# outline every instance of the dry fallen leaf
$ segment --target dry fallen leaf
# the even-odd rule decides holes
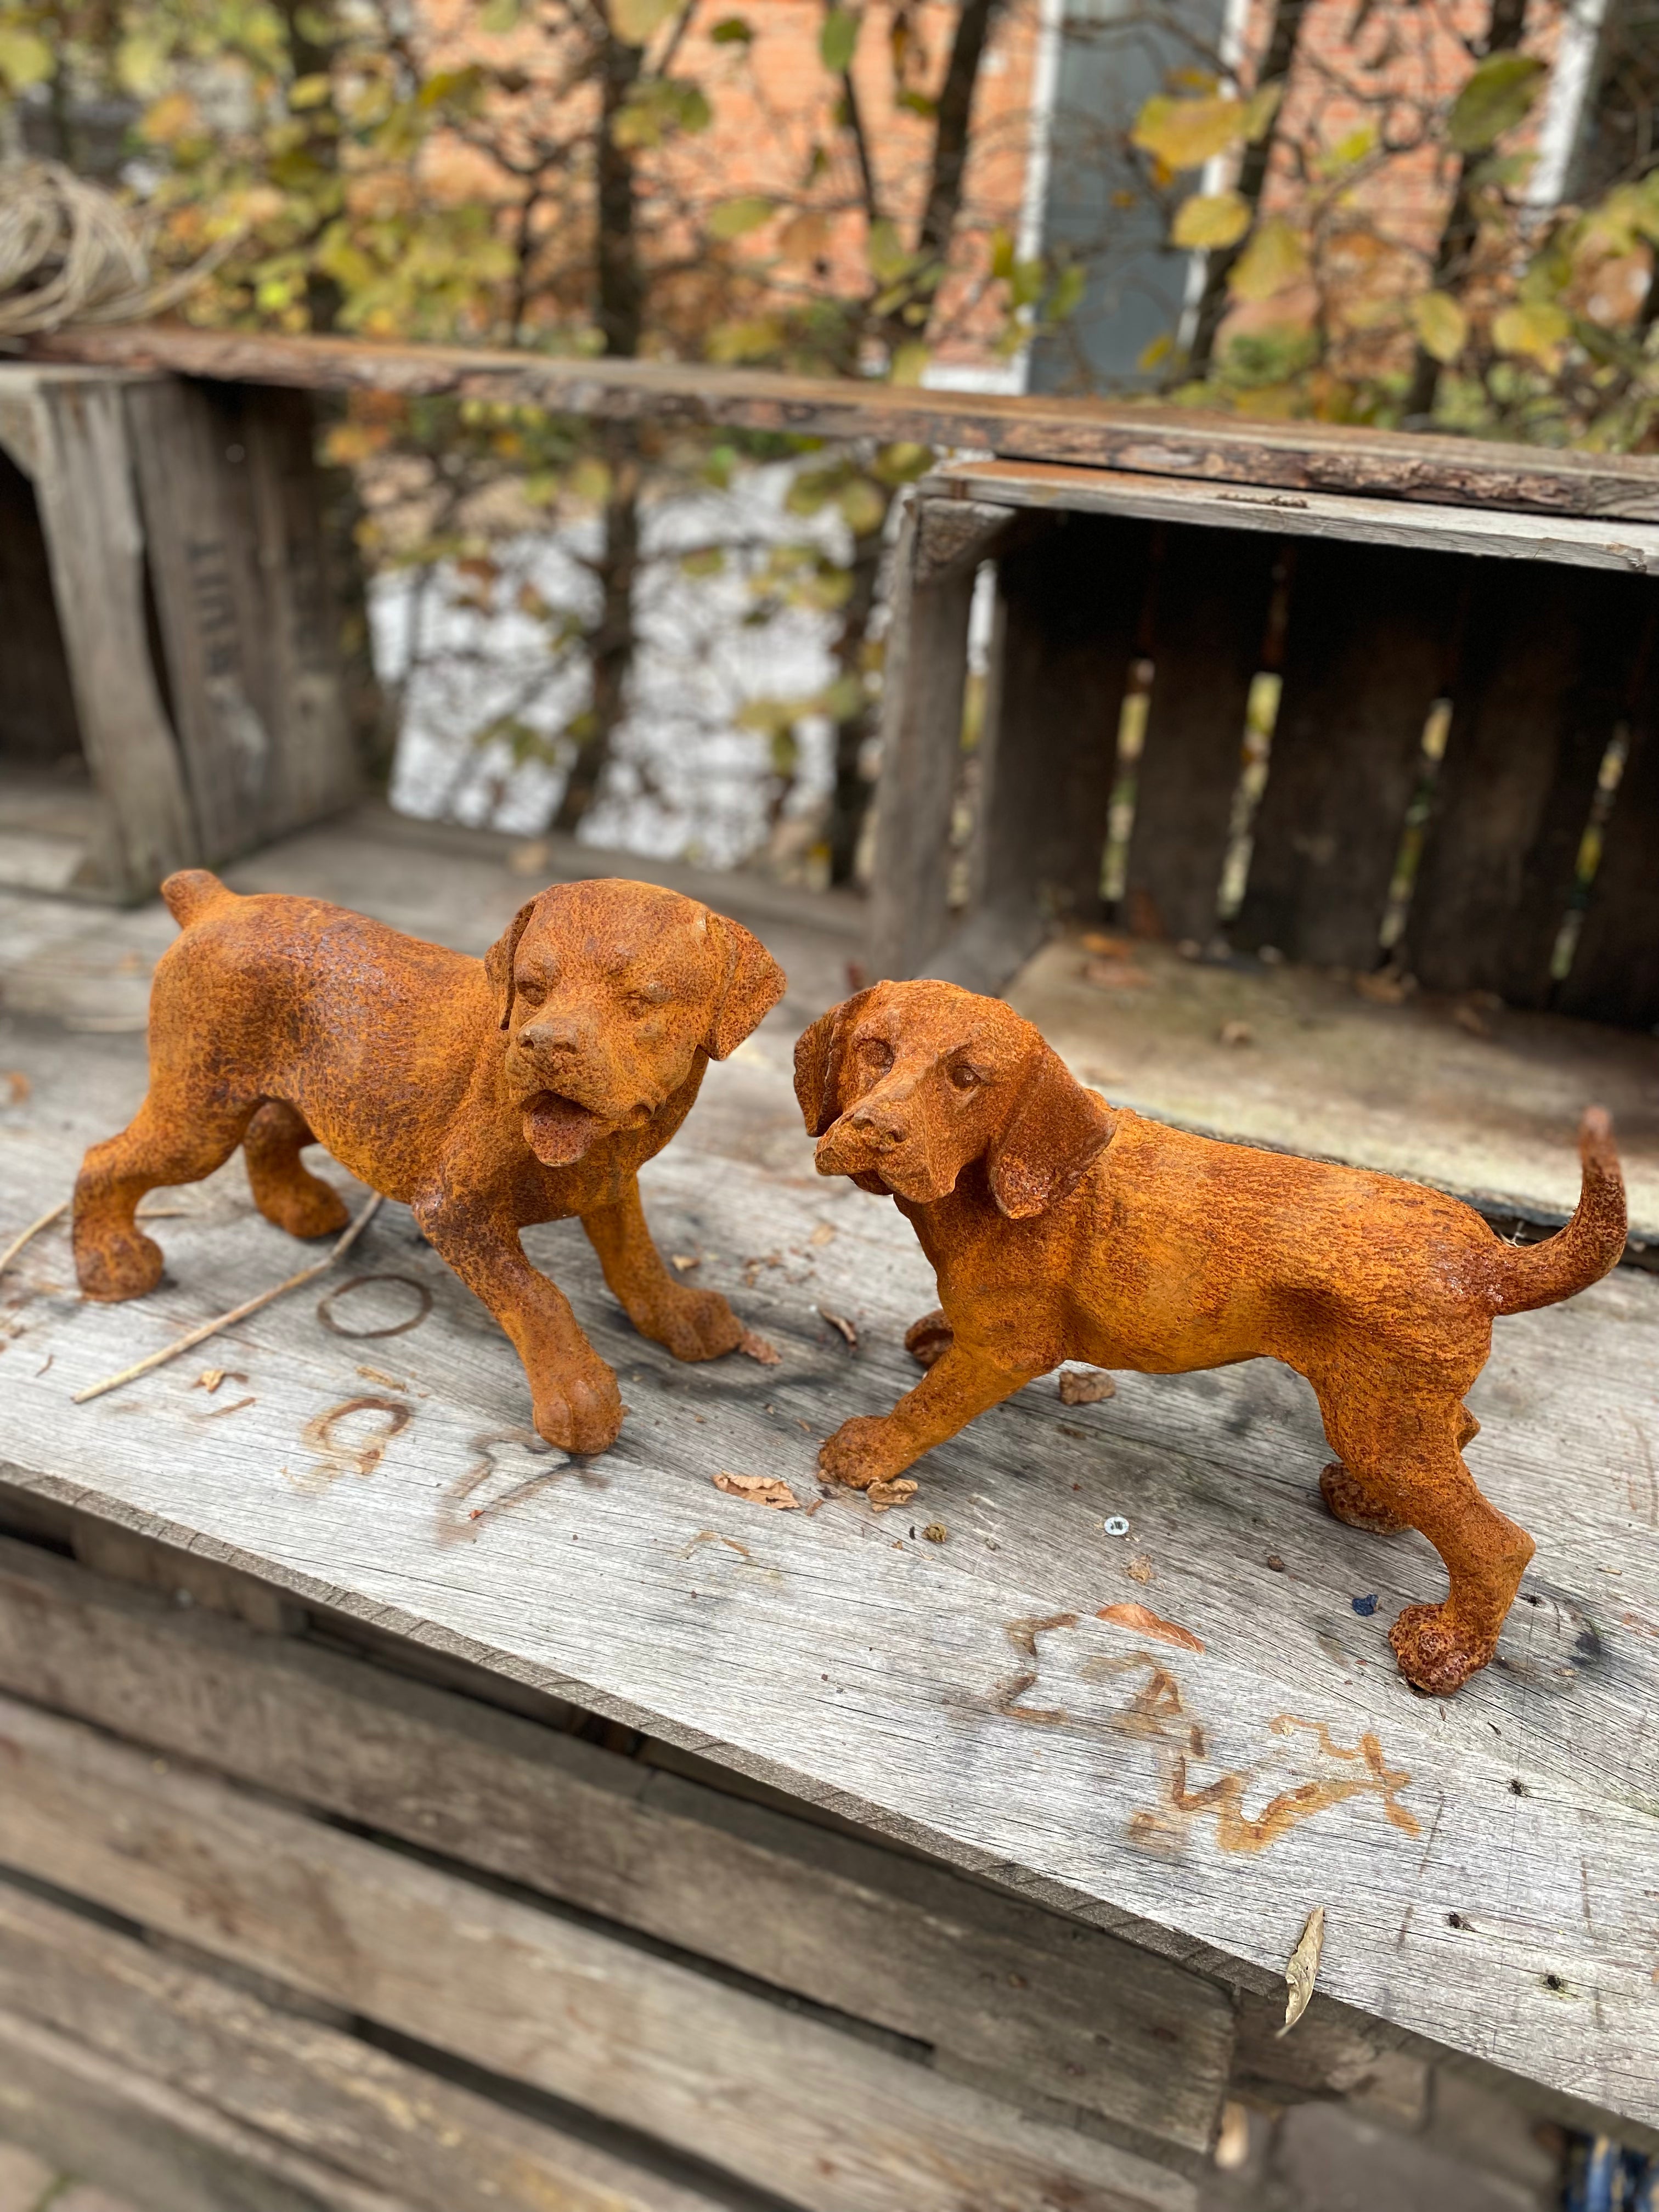
[[[1385,969],[1376,973],[1357,975],[1354,978],[1354,988],[1358,994],[1374,1003],[1390,1006],[1399,1006],[1417,989],[1415,975]]]
[[[1060,1401],[1069,1407],[1101,1402],[1115,1395],[1115,1384],[1111,1376],[1103,1370],[1062,1368],[1058,1377],[1058,1392]]]
[[[866,1492],[872,1511],[880,1514],[896,1505],[903,1504],[916,1493],[918,1484],[915,1480],[902,1478],[890,1481],[872,1483]]]
[[[1085,963],[1082,971],[1083,980],[1097,988],[1107,989],[1143,988],[1151,981],[1146,972],[1126,960],[1091,959]]]
[[[855,1326],[849,1319],[820,1305],[816,1309],[820,1317],[841,1334],[850,1350],[856,1350],[859,1343],[858,1333]]]
[[[671,1255],[672,1263],[677,1270],[683,1273],[690,1271],[702,1264],[701,1255],[675,1254]]]
[[[1326,1911],[1322,1905],[1311,1911],[1285,1969],[1287,2002],[1285,2022],[1278,2033],[1281,2038],[1304,2015],[1313,1992],[1322,1951]]]
[[[1248,1046],[1254,1042],[1253,1032],[1249,1024],[1240,1020],[1231,1020],[1223,1024],[1218,1033],[1218,1041],[1224,1047],[1235,1048]]]
[[[1080,941],[1085,952],[1107,958],[1126,958],[1129,954],[1131,948],[1128,939],[1097,932],[1088,932],[1084,934]]]
[[[1181,1625],[1163,1620],[1139,1601],[1127,1601],[1099,1608],[1096,1617],[1158,1640],[1201,1654],[1206,1647],[1201,1640]]]
[[[785,1510],[799,1509],[800,1501],[781,1479],[734,1474],[721,1470],[712,1477],[714,1486],[724,1492],[765,1506]]]
[[[752,1328],[745,1326],[737,1348],[743,1354],[763,1364],[771,1365],[781,1364],[781,1355],[771,1343]]]
[[[814,1246],[822,1246],[833,1240],[836,1233],[835,1224],[821,1222],[811,1231],[807,1240],[808,1243]]]
[[[1155,1577],[1155,1570],[1152,1559],[1145,1553],[1138,1553],[1128,1562],[1126,1571],[1129,1577],[1142,1584],[1150,1583]]]
[[[941,1522],[934,1522],[925,1525],[922,1534],[928,1541],[941,1545],[948,1540],[948,1528]]]
[[[2,1071],[0,1074],[0,1088],[3,1088],[7,1103],[22,1103],[31,1096],[32,1084],[28,1076],[21,1071]]]
[[[1453,1009],[1452,1018],[1454,1023],[1472,1036],[1480,1038],[1487,1038],[1492,1035],[1492,1026],[1475,1006],[1467,1002],[1461,1002]]]

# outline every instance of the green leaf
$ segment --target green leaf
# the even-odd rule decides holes
[[[1531,109],[1547,73],[1545,63],[1532,56],[1502,51],[1489,56],[1476,67],[1454,102],[1448,118],[1448,137],[1454,149],[1467,155],[1482,152],[1503,134],[1522,121]]]
[[[1171,172],[1198,167],[1236,144],[1243,134],[1246,111],[1242,100],[1214,97],[1185,99],[1158,95],[1146,102],[1130,133],[1131,143],[1151,154]]]
[[[857,44],[860,26],[860,12],[851,8],[838,6],[831,8],[826,15],[820,34],[819,51],[824,67],[838,76],[850,68]]]
[[[896,224],[890,219],[882,218],[871,225],[866,246],[866,256],[871,270],[880,283],[892,284],[908,271],[912,258],[906,250]]]
[[[1425,352],[1443,364],[1452,362],[1462,353],[1468,337],[1468,318],[1460,304],[1446,293],[1429,290],[1412,301],[1410,310],[1413,323]]]
[[[1171,232],[1172,244],[1188,249],[1224,248],[1237,242],[1249,228],[1252,212],[1249,203],[1237,191],[1229,191],[1188,198],[1176,212]]]
[[[1016,245],[1012,234],[1000,228],[992,232],[989,256],[990,274],[994,280],[1005,281],[1012,276],[1016,256]]]
[[[317,107],[325,104],[330,98],[331,82],[328,73],[321,72],[299,77],[289,87],[288,103],[290,109],[299,111]]]
[[[763,227],[773,216],[776,204],[769,197],[752,194],[734,198],[716,206],[708,217],[707,227],[710,237],[723,241],[735,240]]]
[[[842,489],[838,503],[842,516],[855,537],[866,537],[880,529],[885,517],[888,503],[878,487],[863,477],[854,479]]]
[[[1246,102],[1243,120],[1243,135],[1248,143],[1259,143],[1267,134],[1278,112],[1285,88],[1284,79],[1273,79],[1260,86]]]
[[[609,15],[613,34],[628,46],[644,46],[661,23],[675,12],[678,0],[610,0]]]
[[[1228,277],[1229,289],[1236,297],[1254,301],[1265,301],[1306,276],[1310,266],[1304,242],[1287,222],[1275,217],[1258,226]]]
[[[744,17],[729,15],[714,24],[709,34],[712,42],[718,45],[738,44],[747,46],[752,43],[756,35],[753,27]]]
[[[889,366],[889,381],[896,386],[915,387],[922,385],[931,357],[930,348],[920,340],[900,344],[893,352]]]
[[[51,79],[54,68],[53,51],[46,40],[33,31],[21,27],[0,26],[0,79],[14,92]]]
[[[1045,307],[1045,319],[1052,325],[1063,322],[1072,315],[1081,303],[1086,289],[1087,272],[1082,263],[1073,263],[1060,270]]]
[[[520,0],[487,0],[478,16],[478,27],[489,35],[504,35],[509,33],[518,27],[521,13]]]

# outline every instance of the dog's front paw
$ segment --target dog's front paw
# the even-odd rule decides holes
[[[1416,1689],[1432,1694],[1449,1697],[1489,1662],[1495,1649],[1495,1639],[1478,1639],[1454,1626],[1447,1605],[1417,1604],[1405,1608],[1395,1621],[1389,1634],[1401,1673]]]
[[[848,1419],[824,1442],[818,1453],[818,1470],[829,1480],[847,1486],[866,1489],[874,1483],[893,1479],[907,1467],[915,1455],[897,1439],[890,1419],[879,1417],[855,1417]]]
[[[743,1328],[723,1296],[717,1292],[673,1285],[641,1326],[642,1334],[664,1345],[676,1358],[688,1362],[714,1359],[737,1350],[743,1335]]]
[[[561,1369],[556,1374],[540,1378],[534,1387],[534,1422],[538,1433],[551,1445],[576,1455],[600,1453],[616,1441],[624,1415],[617,1380],[610,1368],[596,1359],[589,1365]]]
[[[160,1284],[165,1264],[161,1249],[149,1237],[136,1231],[127,1233],[107,1233],[97,1237],[78,1233],[74,1240],[74,1255],[79,1287],[88,1298],[101,1302],[118,1302],[144,1295]]]

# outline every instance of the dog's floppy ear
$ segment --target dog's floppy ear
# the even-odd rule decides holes
[[[499,1026],[503,1032],[510,1028],[514,996],[514,969],[518,945],[532,915],[541,894],[521,905],[501,938],[489,948],[484,957],[485,975],[501,1006]]]
[[[724,984],[714,1006],[704,1048],[713,1060],[725,1060],[752,1031],[783,995],[787,982],[783,970],[753,934],[730,918],[710,912],[709,927],[727,953]]]
[[[1010,1115],[987,1153],[988,1177],[995,1202],[1005,1217],[1018,1220],[1034,1216],[1062,1200],[1109,1140],[1114,1129],[1109,1110],[1073,1079],[1057,1054],[1042,1042]]]
[[[794,1090],[809,1135],[821,1137],[839,1116],[840,1073],[847,1033],[872,994],[869,988],[832,1007],[803,1032],[794,1048]]]

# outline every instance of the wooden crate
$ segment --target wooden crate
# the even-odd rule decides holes
[[[304,395],[255,387],[202,385],[163,374],[0,366],[0,598],[6,645],[0,667],[0,876],[10,863],[37,887],[143,897],[173,867],[221,861],[348,804],[361,785],[343,686],[336,617],[328,590],[310,404]],[[83,763],[84,781],[64,775]]]
[[[997,988],[1055,921],[1091,921],[1103,914],[1102,873],[1123,700],[1137,663],[1152,669],[1121,915],[1140,934],[1206,945],[1215,935],[1252,678],[1271,669],[1282,684],[1243,902],[1227,932],[1233,949],[1364,971],[1375,966],[1408,814],[1425,782],[1425,729],[1437,701],[1451,714],[1397,958],[1431,990],[1494,993],[1511,1007],[1552,1008],[1638,1028],[1659,1023],[1659,526],[1628,516],[1535,512],[1302,489],[1292,492],[1073,466],[991,462],[950,468],[922,483],[901,546],[878,811],[870,965],[877,975],[936,971]],[[976,570],[994,560],[998,607],[966,909],[952,909],[950,881],[969,604]],[[1569,972],[1558,973],[1557,937],[1581,892],[1581,850],[1614,740],[1625,759]]]

